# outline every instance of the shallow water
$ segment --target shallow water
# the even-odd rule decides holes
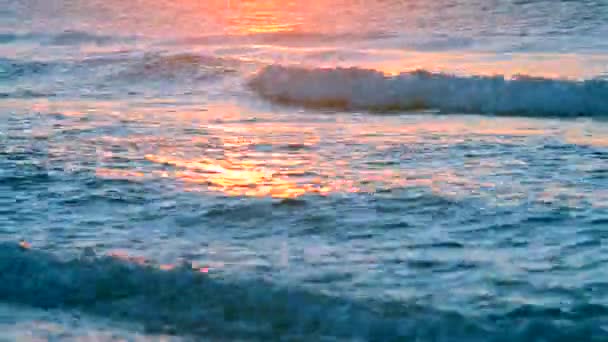
[[[0,339],[136,340],[181,339],[315,339],[471,341],[605,340],[608,314],[607,253],[603,243],[608,225],[608,62],[608,7],[601,1],[320,1],[315,3],[264,1],[58,1],[0,1],[0,241],[0,327]]]

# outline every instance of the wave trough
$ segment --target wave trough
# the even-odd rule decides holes
[[[423,71],[405,72],[395,76],[389,76],[379,71],[355,68],[319,68],[313,69],[273,65],[265,68],[250,80],[250,86],[263,97],[279,102],[318,108],[336,108],[346,110],[392,111],[397,110],[436,110],[449,113],[488,114],[503,114],[568,117],[583,116],[605,116],[608,112],[608,81],[599,79],[582,81],[564,80],[518,76],[511,79],[501,76],[459,76]]]

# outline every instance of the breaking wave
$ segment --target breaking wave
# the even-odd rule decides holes
[[[377,111],[426,109],[452,113],[501,114],[572,117],[577,116],[604,116],[608,114],[608,81],[599,79],[581,81],[518,76],[511,78],[500,76],[460,76],[424,71],[405,72],[394,76],[390,76],[375,70],[352,68],[312,69],[274,65],[265,68],[250,80],[250,86],[262,96],[274,101],[311,107]]]

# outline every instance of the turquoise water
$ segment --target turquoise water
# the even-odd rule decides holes
[[[608,226],[608,44],[608,7],[601,1],[320,1],[316,3],[264,1],[132,1],[0,1],[0,340],[261,340],[580,341],[608,339],[608,301],[606,233]]]

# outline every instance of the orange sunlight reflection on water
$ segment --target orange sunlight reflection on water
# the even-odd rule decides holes
[[[171,167],[169,175],[183,182],[188,191],[213,191],[232,196],[295,198],[309,194],[325,195],[336,193],[374,192],[406,187],[426,187],[437,193],[457,196],[460,191],[477,191],[481,187],[493,186],[471,180],[450,170],[439,172],[433,170],[405,169],[389,161],[368,159],[366,153],[360,154],[351,152],[344,155],[337,154],[329,158],[323,157],[323,147],[319,146],[321,138],[314,132],[291,125],[283,125],[274,123],[224,127],[218,126],[215,132],[222,141],[223,151],[219,157],[204,156],[191,158],[172,147],[145,155],[147,161]],[[346,136],[353,137],[353,141],[342,141],[337,144],[345,146],[352,143],[370,144],[375,146],[374,150],[379,151],[393,147],[397,144],[420,144],[427,134],[439,134],[443,136],[439,143],[453,143],[461,141],[463,130],[472,129],[465,124],[456,122],[429,121],[423,124],[396,126],[373,124],[341,127],[335,124],[324,125],[321,129],[332,131],[347,129]],[[475,126],[475,134],[489,137],[500,134],[526,136],[541,134],[540,131],[518,127],[486,127],[481,123]],[[238,132],[255,138],[235,138]],[[198,142],[209,143],[207,139],[197,138]],[[298,138],[294,138],[299,129],[302,134]]]
[[[495,185],[482,181],[488,175],[506,172],[501,162],[471,157],[460,171],[447,165],[438,170],[415,161],[417,150],[429,144],[436,147],[465,143],[471,139],[493,144],[534,137],[551,136],[572,144],[603,147],[608,145],[600,129],[586,122],[559,125],[550,121],[521,118],[487,118],[472,116],[428,116],[412,119],[388,116],[368,116],[363,125],[351,117],[336,117],[328,121],[308,122],[302,118],[294,121],[277,120],[275,113],[249,113],[233,106],[210,107],[208,112],[179,112],[164,114],[156,109],[126,109],[107,103],[79,103],[38,101],[22,101],[21,105],[39,110],[64,113],[65,117],[49,118],[48,126],[43,125],[31,130],[38,139],[46,139],[61,130],[81,130],[110,129],[128,119],[162,134],[158,135],[140,134],[89,136],[77,141],[48,140],[48,151],[57,156],[67,155],[66,170],[70,170],[72,160],[95,159],[93,172],[97,178],[144,182],[175,178],[187,191],[210,192],[232,196],[295,198],[306,195],[325,195],[363,192],[374,193],[409,187],[424,187],[441,195],[454,196],[481,192]],[[74,166],[74,171],[86,167],[80,163]],[[94,113],[82,122],[81,117]],[[49,125],[59,119],[60,125]],[[250,120],[255,115],[261,120]]]

